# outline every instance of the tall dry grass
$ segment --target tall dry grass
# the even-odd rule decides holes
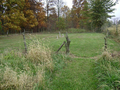
[[[45,88],[45,75],[46,67],[48,71],[53,71],[54,67],[54,65],[53,60],[51,56],[51,52],[50,48],[46,46],[41,44],[39,41],[40,40],[35,40],[29,44],[28,47],[28,53],[24,56],[25,55],[21,52],[14,50],[5,50],[5,52],[1,55],[0,62],[0,90],[9,90],[7,89],[14,90],[33,90],[37,87],[40,87]]]
[[[108,51],[104,51],[102,54],[101,58],[105,59],[106,60],[111,60],[112,58],[109,52]]]
[[[44,66],[46,67],[44,68],[46,68],[51,71],[52,71],[54,67],[53,66],[53,61],[51,55],[52,54],[50,48],[46,46],[41,44],[39,40],[35,40],[29,44],[28,49],[28,54],[27,52],[26,57],[29,61],[30,59],[33,63],[38,64],[40,64]]]
[[[3,90],[8,90],[6,89],[15,90],[13,89],[20,90],[33,90],[35,86],[35,83],[39,83],[39,85],[43,86],[44,84],[43,85],[44,81],[44,71],[42,70],[38,70],[37,74],[35,75],[34,76],[31,72],[30,76],[29,74],[26,73],[28,72],[21,72],[19,75],[18,72],[14,71],[14,70],[7,66],[6,65],[5,70],[3,73],[2,78],[0,85],[0,89]]]
[[[6,49],[2,55],[1,53],[0,60],[0,90],[49,90],[48,88],[54,75],[55,75],[54,73],[58,70],[62,69],[65,65],[65,60],[69,60],[70,59],[66,56],[62,54],[58,54],[58,55],[52,53],[51,49],[46,45],[43,45],[44,42],[40,40],[35,37],[31,38],[27,41],[28,53],[24,55],[23,51],[21,50]]]
[[[116,25],[112,25],[111,27],[108,27],[109,33],[111,35],[116,35]],[[118,25],[118,34],[120,34],[120,25]]]

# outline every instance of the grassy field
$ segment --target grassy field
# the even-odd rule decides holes
[[[61,37],[57,39],[57,35],[59,34],[27,34],[26,37],[27,45],[29,45],[31,41],[36,40],[37,40],[40,42],[35,44],[45,44],[45,47],[50,47],[46,50],[48,51],[50,49],[51,51],[53,61],[55,62],[54,68],[56,69],[52,70],[52,69],[46,71],[45,69],[44,77],[45,77],[43,81],[45,82],[40,85],[39,84],[38,85],[39,81],[34,85],[33,85],[35,90],[45,89],[46,90],[97,90],[98,87],[96,77],[94,73],[94,65],[96,61],[96,59],[98,59],[104,50],[104,35],[99,33],[79,33],[75,34],[68,34],[69,37],[71,41],[70,48],[70,53],[69,55],[65,55],[65,47],[63,47],[60,51],[58,55],[54,55],[55,52],[63,42],[64,40],[65,42],[65,37]],[[30,61],[28,60],[32,58],[27,58],[27,62],[25,62],[25,67],[24,65],[25,57],[19,58],[8,54],[5,56],[2,55],[7,51],[12,50],[16,50],[23,53],[24,52],[24,48],[23,39],[22,35],[11,35],[8,37],[4,36],[0,36],[0,53],[2,56],[3,57],[0,62],[0,71],[4,72],[5,74],[4,70],[9,70],[4,68],[9,67],[13,68],[12,70],[18,72],[16,73],[21,75],[20,72],[24,72],[29,73],[24,68],[26,67],[31,68],[31,72],[34,74],[33,77],[36,76],[37,78],[37,72],[41,72],[38,69],[42,67],[40,66],[35,66],[31,64],[34,62],[28,62]],[[113,40],[111,39],[109,39],[107,40],[108,44],[108,49],[110,53],[114,53],[114,52],[118,53],[120,50],[119,44]],[[4,82],[2,81],[2,77],[0,77],[1,83],[0,81],[1,86],[4,86]],[[20,68],[18,69],[14,68],[16,67]],[[24,87],[24,89],[28,89],[26,88]],[[34,70],[34,69],[36,69],[38,70]],[[43,87],[40,86],[43,85]],[[51,60],[51,57],[49,57],[50,58]],[[46,67],[49,68],[51,67]],[[27,67],[26,65],[27,63]]]

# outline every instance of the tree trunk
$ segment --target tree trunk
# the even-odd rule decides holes
[[[7,38],[9,34],[9,30],[7,30]]]
[[[58,1],[58,23],[59,21],[59,0]]]
[[[4,26],[3,28],[4,24],[4,21],[5,20],[1,19],[2,25],[2,35],[4,35]],[[2,10],[2,16],[4,14],[4,10]],[[1,8],[5,8],[4,7],[3,3]]]
[[[46,4],[47,2],[46,7],[46,9],[47,13],[46,11],[47,15],[47,22],[48,20],[48,6],[49,8],[48,4],[48,0],[46,0]]]
[[[2,18],[1,22],[2,20],[1,28],[2,26],[2,35],[4,35],[4,29],[3,25],[4,27],[4,22]]]

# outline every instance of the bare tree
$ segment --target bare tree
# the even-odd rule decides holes
[[[44,1],[46,6],[45,7],[47,17],[47,21],[49,16],[50,15],[52,10],[53,10],[54,7],[55,9],[55,0],[46,0]]]
[[[59,20],[60,15],[61,17],[60,12],[61,14],[61,9],[64,5],[64,2],[61,0],[55,0],[55,3],[57,7],[57,10],[58,14],[57,12],[58,16],[58,22]]]

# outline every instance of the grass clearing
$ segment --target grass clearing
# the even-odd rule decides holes
[[[0,55],[1,53],[0,62],[0,72],[2,72],[0,76],[0,87],[4,88],[8,88],[4,86],[6,83],[3,77],[4,77],[4,73],[9,72],[9,71],[15,73],[14,76],[18,78],[13,81],[13,84],[11,84],[7,85],[13,88],[11,89],[18,89],[18,85],[19,87],[20,88],[27,89],[25,85],[28,85],[30,82],[30,86],[33,89],[37,90],[41,89],[50,90],[96,90],[98,82],[97,84],[96,77],[94,73],[94,63],[97,63],[96,62],[93,57],[97,57],[101,55],[103,51],[104,47],[104,35],[99,33],[77,33],[75,34],[68,34],[69,37],[71,41],[70,48],[70,52],[69,56],[65,55],[65,47],[63,47],[60,51],[58,55],[54,54],[62,43],[65,41],[65,37],[60,37],[62,38],[57,39],[57,34],[26,34],[27,47],[28,46],[30,46],[28,49],[28,56],[23,56],[24,48],[23,39],[22,35],[9,35],[9,37],[1,36],[0,37]],[[118,43],[111,39],[107,39],[108,44],[108,48],[109,52],[120,51],[120,48]],[[22,77],[23,79],[25,78],[26,82],[24,83],[21,82],[22,86],[18,84],[13,85],[16,80],[16,82],[22,81]],[[31,46],[30,45],[31,41],[35,41],[34,40],[36,41],[31,44],[34,46]],[[36,81],[37,78],[40,81]],[[10,74],[12,73],[8,73],[8,75]],[[32,81],[28,81],[31,80],[32,78]]]

